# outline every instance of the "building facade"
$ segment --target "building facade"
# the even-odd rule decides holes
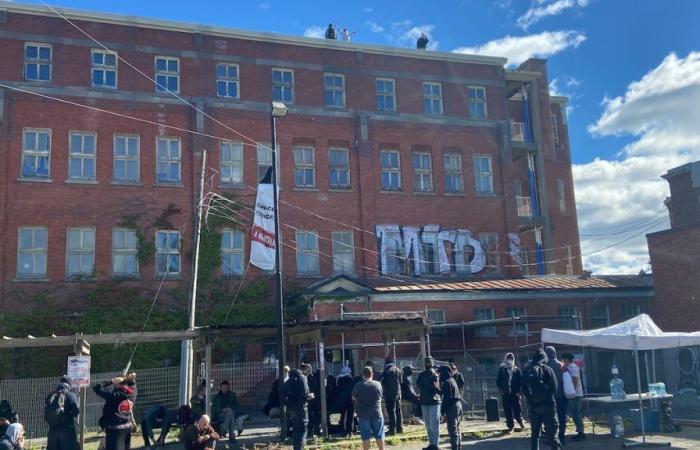
[[[268,276],[247,265],[256,184],[270,164],[270,101],[284,101],[290,112],[278,122],[279,171],[284,274],[303,286],[340,274],[362,279],[422,280],[426,281],[581,273],[581,265],[566,116],[566,98],[549,96],[546,60],[531,59],[511,71],[503,58],[414,50],[242,31],[146,19],[0,2],[0,186],[0,307],[7,311],[32,308],[26,297],[39,293],[50,298],[52,305],[78,307],[89,303],[87,292],[97,284],[117,279],[143,291],[190,281],[202,156],[206,149],[205,191],[227,197],[210,210],[221,236],[221,264],[215,276],[235,285],[245,274],[252,279]]]

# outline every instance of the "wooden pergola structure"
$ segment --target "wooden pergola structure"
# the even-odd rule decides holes
[[[250,324],[243,325],[203,327],[192,330],[83,334],[41,337],[30,336],[18,338],[4,336],[0,337],[0,349],[51,347],[73,347],[75,355],[90,355],[90,345],[109,344],[130,344],[190,340],[198,340],[200,348],[205,348],[205,377],[210,380],[212,344],[214,340],[223,338],[250,339],[257,339],[277,336],[277,327],[272,325]],[[363,318],[285,323],[286,342],[294,345],[314,343],[322,356],[326,338],[333,335],[343,335],[361,332],[377,333],[381,335],[386,349],[392,340],[418,336],[420,340],[422,356],[429,354],[429,322],[420,316],[409,318]],[[327,408],[325,389],[320,389],[322,413],[322,427],[324,435],[328,437]],[[83,387],[80,392],[81,408],[80,426],[81,434],[81,448],[83,443],[85,391]],[[324,357],[318,359],[321,381],[326,382]],[[207,414],[211,413],[211,394],[207,388],[206,395]]]

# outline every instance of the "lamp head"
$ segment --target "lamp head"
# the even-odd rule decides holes
[[[275,101],[273,101],[271,105],[272,109],[271,113],[273,117],[278,117],[276,118],[284,117],[287,113],[287,107],[284,103]]]

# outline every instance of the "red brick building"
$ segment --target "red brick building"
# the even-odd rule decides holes
[[[549,96],[546,60],[528,60],[515,70],[504,69],[503,58],[406,49],[251,32],[123,16],[63,10],[64,18],[43,7],[4,2],[0,8],[0,157],[0,309],[31,309],[27,296],[43,292],[54,304],[78,307],[88,301],[85,291],[99,282],[119,277],[144,290],[155,290],[162,278],[168,287],[190,280],[194,220],[203,150],[207,150],[207,190],[232,196],[239,210],[232,214],[240,223],[223,230],[221,277],[235,284],[245,271],[249,246],[248,235],[257,180],[269,164],[270,100],[285,101],[290,112],[278,122],[284,273],[304,286],[342,273],[361,279],[421,280],[425,282],[580,273],[581,265],[566,115],[566,98]],[[155,247],[150,258],[144,256],[146,243]],[[251,267],[248,277],[265,276]]]
[[[666,199],[665,203],[668,208],[671,228],[648,234],[647,239],[654,279],[654,285],[656,294],[654,306],[654,319],[664,331],[695,331],[699,329],[696,312],[699,304],[700,292],[697,282],[700,271],[700,197],[700,162],[693,162],[670,170],[662,177],[669,182],[671,196]]]

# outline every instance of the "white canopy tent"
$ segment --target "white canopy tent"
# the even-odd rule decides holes
[[[655,445],[670,446],[670,443],[647,443],[646,437],[642,399],[641,379],[639,365],[638,351],[665,349],[700,345],[700,332],[687,333],[675,332],[663,332],[648,315],[642,314],[626,321],[604,328],[589,330],[559,330],[543,328],[541,332],[541,342],[547,343],[580,347],[590,347],[634,351],[636,370],[642,431],[642,443],[625,444],[626,447]]]

